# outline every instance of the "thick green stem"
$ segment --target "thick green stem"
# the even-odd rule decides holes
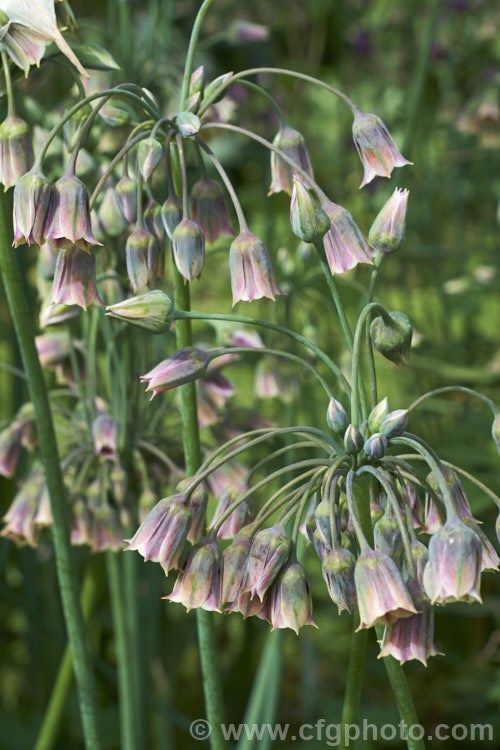
[[[126,611],[127,605],[124,594],[121,577],[119,553],[111,551],[106,551],[106,561],[110,594],[118,673],[120,716],[120,726],[121,746],[122,750],[137,750],[137,734],[136,717],[132,662],[128,647],[129,640],[127,632],[127,616]]]
[[[213,615],[200,608],[196,612],[197,619],[198,639],[207,718],[211,728],[210,742],[212,750],[221,750],[226,746],[221,729],[224,718],[223,698],[217,661],[217,651]],[[197,411],[196,384],[192,382],[181,386],[181,410],[186,471],[188,476],[194,476],[201,463],[201,452]],[[190,297],[189,286],[174,267],[174,294],[176,307],[182,311],[190,311]],[[192,344],[191,324],[189,318],[178,319],[176,326],[177,347],[182,348]]]
[[[101,746],[99,737],[93,669],[86,639],[86,632],[79,598],[76,572],[70,542],[68,512],[55,434],[46,387],[35,344],[31,316],[14,252],[11,247],[12,227],[8,211],[8,198],[2,194],[0,209],[0,268],[27,378],[29,392],[34,409],[40,448],[50,499],[53,522],[53,534],[57,572],[64,614],[74,664],[83,729],[87,750],[98,750]]]
[[[48,706],[39,732],[34,750],[52,750],[56,742],[66,702],[71,688],[73,677],[73,666],[70,646],[66,645],[54,685],[52,689]],[[96,604],[98,590],[94,573],[91,569],[85,577],[82,587],[81,602],[84,617],[87,622]]]
[[[406,727],[415,726],[419,724],[418,718],[403,668],[393,657],[389,656],[383,660],[397,705],[400,717]],[[406,741],[408,750],[425,750],[425,744],[423,740],[415,740],[407,736]],[[375,628],[378,640],[383,638],[384,630],[384,626],[378,625]]]
[[[363,333],[365,325],[373,312],[377,311],[386,319],[388,316],[386,309],[378,303],[371,302],[364,307],[358,319],[355,333],[352,358],[351,393],[351,420],[353,424],[359,425],[363,417],[366,418],[366,403],[362,402],[363,414],[360,413],[359,406],[360,396],[363,400],[363,390],[360,382],[360,371],[361,349],[363,338]]]

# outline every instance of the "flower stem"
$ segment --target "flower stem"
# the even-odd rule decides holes
[[[415,726],[419,724],[418,718],[403,668],[392,656],[388,656],[383,660],[397,705],[399,714],[401,719],[407,727]],[[425,750],[425,744],[422,739],[418,740],[407,737],[406,740],[408,750]],[[384,631],[384,626],[376,625],[375,628],[377,637],[380,641],[383,637]]]
[[[71,686],[73,677],[73,666],[70,645],[66,644],[61,662],[50,697],[49,703],[40,728],[34,750],[52,750],[56,741],[63,712]],[[93,570],[89,570],[85,577],[82,587],[81,602],[84,617],[87,622],[95,607],[98,589],[96,576]]]
[[[20,349],[23,363],[27,376],[29,393],[34,408],[41,453],[50,499],[53,522],[53,534],[57,572],[66,626],[73,659],[85,742],[87,750],[99,750],[101,746],[99,735],[93,670],[86,638],[86,632],[79,598],[76,572],[71,547],[67,506],[55,434],[46,387],[35,344],[31,317],[16,259],[11,247],[12,227],[8,212],[8,198],[2,194],[0,209],[0,266],[6,294]]]
[[[224,714],[222,690],[217,661],[217,652],[213,614],[197,608],[196,612],[199,648],[207,718],[211,728],[210,742],[212,750],[223,750],[225,743],[221,730]],[[181,410],[186,471],[188,476],[194,475],[201,463],[201,455],[195,383],[191,382],[181,386]],[[174,266],[174,294],[176,307],[182,311],[190,311],[190,293],[189,286]],[[191,321],[185,317],[177,321],[176,330],[177,347],[182,348],[192,344]]]

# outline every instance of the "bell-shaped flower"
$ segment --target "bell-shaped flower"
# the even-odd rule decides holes
[[[401,155],[392,137],[383,122],[378,116],[363,112],[356,107],[352,130],[354,142],[364,168],[364,175],[360,188],[368,183],[376,176],[390,177],[394,167],[412,164]]]
[[[84,183],[72,173],[68,173],[59,179],[52,188],[49,207],[44,228],[45,240],[51,240],[54,246],[60,248],[66,248],[76,245],[79,249],[87,251],[93,245],[100,245],[92,232],[88,194]]]
[[[201,227],[194,221],[187,218],[183,218],[180,223],[176,226],[172,234],[172,241],[174,260],[177,269],[186,281],[191,281],[200,276],[203,268],[205,256],[205,236]]]
[[[94,255],[75,246],[60,251],[58,256],[50,300],[51,304],[77,305],[85,310],[93,303],[102,304],[96,288],[96,263]]]
[[[35,244],[40,248],[45,242],[45,235],[44,231],[50,199],[50,183],[43,173],[35,168],[19,178],[14,189],[13,210],[14,246],[25,243],[29,245]]]
[[[246,578],[241,592],[249,592],[252,597],[257,596],[262,602],[265,594],[274,582],[279,572],[287,560],[291,550],[291,540],[282,524],[276,522],[274,526],[260,530],[255,534],[247,564]]]
[[[32,167],[34,160],[33,147],[27,123],[15,115],[9,115],[0,125],[0,181],[4,186],[6,190],[16,183]]]
[[[307,624],[317,627],[312,619],[312,601],[305,571],[303,567],[297,560],[293,553],[287,562],[281,569],[269,593],[269,614],[273,630],[281,628],[289,628],[295,631],[297,635],[301,627]]]
[[[332,275],[336,273],[343,273],[353,268],[359,263],[372,263],[374,254],[352,216],[345,208],[330,201],[325,200],[322,204],[323,209],[331,221],[331,226],[322,239],[328,264]]]
[[[323,559],[322,566],[322,571],[324,579],[327,585],[329,595],[333,602],[337,605],[339,614],[344,610],[351,612],[356,605],[357,601],[356,589],[354,576],[355,564],[355,559],[351,552],[343,548],[339,548],[330,550]]]
[[[189,612],[192,608],[200,608],[210,611],[221,611],[222,554],[214,536],[208,536],[196,544],[190,552],[182,569],[179,574],[171,594],[166,599],[183,604]]]
[[[209,352],[193,347],[185,347],[163,361],[149,372],[141,377],[142,381],[148,383],[147,391],[153,391],[152,399],[159,393],[176,387],[195,380],[201,377],[205,374],[210,358]]]
[[[355,568],[355,579],[360,620],[359,629],[371,627],[377,623],[391,625],[399,619],[418,613],[402,579],[401,574],[394,561],[386,554],[368,548],[359,555]]]
[[[192,189],[191,195],[192,203],[192,213],[194,221],[199,224],[208,242],[213,243],[221,236],[233,236],[234,232],[231,225],[231,220],[227,203],[223,192],[218,182],[208,179],[203,179],[195,183]]]
[[[475,530],[466,525],[457,515],[448,519],[442,528],[432,536],[429,545],[429,554],[427,563],[424,570],[424,586],[431,603],[445,604],[452,601],[481,602],[480,591],[480,581],[482,554],[481,540]]]
[[[260,239],[247,230],[238,235],[231,245],[230,250],[230,269],[233,305],[240,301],[250,301],[264,297],[274,300],[276,295],[281,293],[276,285],[274,274],[266,247]]]
[[[273,141],[273,145],[277,147],[311,177],[313,177],[313,172],[306,144],[304,139],[300,132],[287,125],[283,125],[279,130]],[[271,155],[271,185],[269,191],[269,195],[282,191],[292,194],[292,175],[295,169],[272,150]]]

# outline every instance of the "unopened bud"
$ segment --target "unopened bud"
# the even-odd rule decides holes
[[[347,428],[344,437],[344,444],[346,452],[351,455],[354,455],[360,452],[363,447],[364,440],[361,433],[354,425],[350,424]]]
[[[127,299],[106,308],[106,312],[110,315],[157,334],[165,333],[170,329],[173,319],[174,308],[172,300],[162,290],[153,290],[143,294]]]
[[[195,380],[203,376],[206,372],[210,357],[209,353],[195,347],[185,347],[167,359],[163,361],[152,370],[141,377],[142,381],[148,384],[146,391],[153,391],[152,399],[160,392],[165,391]]]
[[[401,409],[389,413],[382,421],[380,426],[380,430],[387,439],[399,436],[405,430],[408,420],[408,411]]]
[[[390,312],[389,316],[391,320],[390,323],[385,317],[379,316],[374,319],[370,326],[370,335],[376,349],[386,358],[398,365],[405,365],[408,360],[411,344],[413,330],[409,319],[403,312]]]
[[[202,124],[200,118],[192,112],[183,112],[174,117],[174,123],[182,137],[188,137],[196,135],[201,129]]]
[[[145,181],[147,182],[160,163],[163,155],[163,145],[155,138],[149,137],[139,142],[137,154],[139,169]]]
[[[155,236],[143,228],[137,226],[127,239],[125,250],[127,271],[133,292],[140,291],[153,285],[156,279],[158,263],[158,246]]]
[[[215,242],[222,235],[234,235],[231,225],[231,221],[228,206],[224,195],[220,186],[216,181],[207,179],[197,181],[192,189],[192,212],[193,220],[199,224],[203,231],[208,242]]]
[[[350,612],[356,606],[357,600],[356,590],[354,577],[355,559],[351,552],[346,549],[340,548],[330,550],[324,559],[322,565],[322,571],[328,590],[331,599],[337,605],[339,614],[344,610]]]
[[[292,230],[297,237],[302,240],[311,243],[319,240],[330,230],[331,222],[315,193],[311,190],[307,188],[297,175],[293,175],[293,185],[290,209],[290,215]]]
[[[180,273],[188,282],[200,276],[203,268],[205,255],[205,236],[200,226],[195,222],[185,217],[177,226],[172,235],[172,239],[174,259],[177,268]]]
[[[126,174],[120,178],[115,187],[116,201],[124,217],[130,224],[134,224],[137,220],[137,183]]]
[[[386,455],[387,449],[387,439],[384,434],[379,433],[375,433],[368,438],[363,447],[365,454],[373,458],[381,458]]]
[[[27,172],[32,167],[34,159],[33,147],[27,123],[15,115],[9,115],[0,125],[0,181],[7,190],[17,182],[19,178]]]
[[[331,398],[329,404],[327,412],[327,424],[335,433],[343,433],[346,429],[349,423],[349,418],[345,409],[341,403],[334,398]]]
[[[381,423],[384,418],[389,412],[389,408],[388,401],[387,397],[385,397],[373,408],[368,417],[368,427],[371,433],[379,432]]]
[[[397,251],[404,241],[406,229],[406,221],[407,203],[409,191],[396,188],[393,194],[383,207],[375,219],[369,232],[368,239],[371,246],[377,251],[387,254]]]

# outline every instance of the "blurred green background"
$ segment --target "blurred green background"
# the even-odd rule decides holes
[[[402,408],[427,389],[452,383],[470,385],[500,402],[500,267],[498,217],[500,178],[500,6],[487,0],[406,0],[308,0],[255,0],[252,4],[215,0],[204,25],[198,57],[209,77],[257,65],[282,66],[313,74],[344,90],[362,109],[379,114],[414,167],[395,170],[391,180],[378,179],[359,192],[362,170],[351,139],[349,111],[337,100],[298,81],[265,78],[261,81],[277,97],[291,124],[305,135],[317,180],[333,200],[349,208],[364,232],[395,186],[410,188],[407,242],[383,267],[376,293],[386,306],[409,314],[417,334],[410,364],[403,370],[377,358],[381,393],[387,393],[392,408]],[[64,646],[64,631],[50,546],[20,549],[0,538],[0,747],[4,750],[24,750],[34,744]],[[436,723],[492,723],[500,747],[500,585],[497,575],[485,574],[483,606],[452,605],[436,615],[436,644],[447,655],[433,658],[427,669],[413,662],[406,669],[421,723],[430,731]],[[288,294],[277,301],[240,305],[239,313],[272,318],[312,337],[342,361],[343,355],[339,325],[327,300],[327,289],[312,259],[295,241],[289,229],[287,196],[266,197],[270,177],[268,157],[256,145],[226,136],[213,139],[213,147],[227,166],[254,230],[268,246],[279,286]],[[171,588],[155,565],[141,566],[142,683],[148,749],[195,747],[186,729],[191,719],[204,716],[193,613],[159,599]],[[190,0],[74,1],[71,5],[80,25],[73,42],[95,41],[106,47],[122,66],[108,81],[132,80],[151,89],[172,113],[190,28],[199,3]],[[294,725],[325,718],[327,723],[339,723],[350,634],[350,617],[338,617],[328,597],[316,559],[306,557],[318,630],[305,628],[298,638],[289,631],[282,633],[283,656],[277,720]],[[412,431],[420,433],[442,456],[472,472],[498,492],[498,457],[490,436],[490,413],[479,403],[454,395],[428,401],[412,418]],[[228,721],[242,722],[249,692],[269,628],[259,621],[217,616],[217,631]],[[90,626],[107,747],[118,748],[117,685],[107,588],[103,579]],[[257,410],[279,424],[306,422],[323,426],[325,405],[304,380],[288,402],[255,399],[250,365],[233,373],[239,388],[234,404]],[[42,65],[16,91],[21,113],[34,124],[58,111],[72,84],[65,71]],[[225,244],[209,254],[205,273],[192,290],[196,308],[229,312],[231,304]],[[380,725],[397,719],[386,675],[371,638],[361,716]],[[262,99],[239,88],[235,120],[269,138],[277,125]],[[367,268],[361,267],[337,280],[352,320],[362,307]],[[22,382],[0,369],[0,420],[8,420],[25,398]],[[82,747],[74,692],[65,710],[56,748]],[[3,293],[0,299],[0,360],[20,364]],[[245,19],[268,27],[268,40],[251,43],[233,41],[228,34],[231,21]],[[494,539],[495,508],[472,486],[466,485],[473,510]],[[32,271],[36,251],[23,250],[22,263],[31,300],[36,300]],[[14,483],[0,479],[0,510],[4,512],[14,491]],[[276,747],[323,747],[322,743],[278,742]],[[464,739],[460,747],[478,747]]]

